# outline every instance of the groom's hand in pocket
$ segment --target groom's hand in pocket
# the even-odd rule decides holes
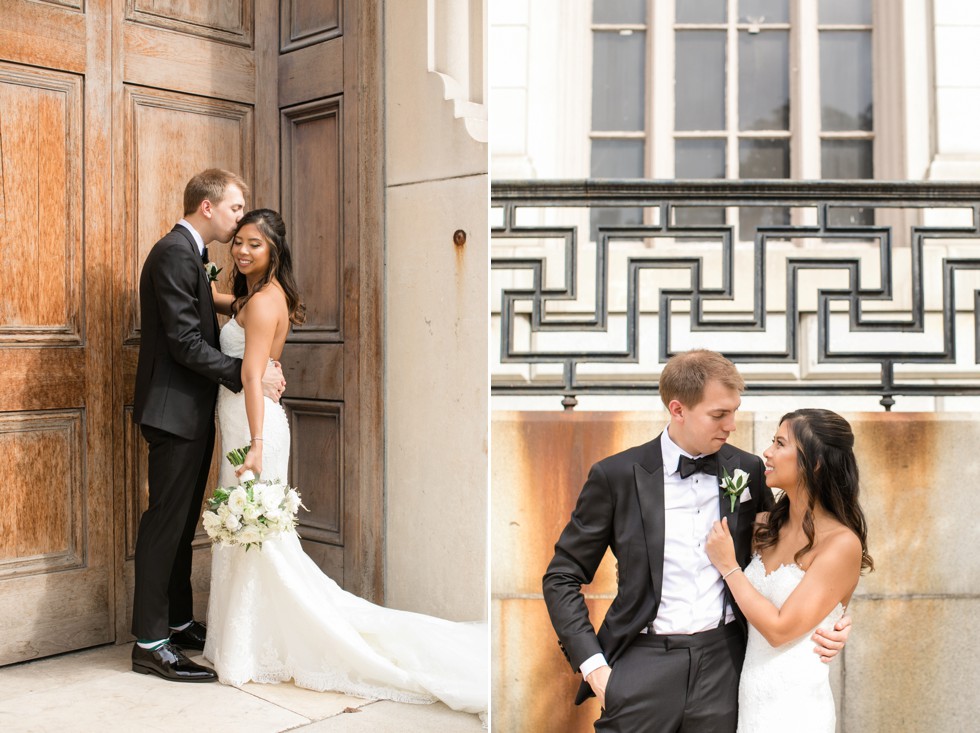
[[[592,671],[585,679],[592,689],[599,701],[600,707],[605,708],[605,692],[609,677],[611,673],[611,667],[604,665]]]
[[[833,630],[828,631],[818,628],[810,638],[816,645],[814,652],[819,655],[822,662],[829,664],[845,646],[851,630],[851,618],[845,615],[834,625]]]

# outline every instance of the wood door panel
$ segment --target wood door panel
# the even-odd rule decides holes
[[[184,184],[196,173],[208,167],[219,167],[238,172],[248,181],[253,177],[253,135],[252,108],[246,105],[162,91],[126,86],[125,90],[126,178],[126,223],[127,235],[125,304],[128,329],[126,344],[137,345],[139,332],[138,279],[142,264],[151,247],[171,229],[181,214]],[[212,246],[212,259],[230,273],[230,252],[224,246]],[[186,151],[186,154],[174,155],[174,151]]]
[[[344,344],[316,344],[298,343],[290,341],[285,346],[281,361],[287,385],[284,397],[339,401],[344,400]]]
[[[251,46],[253,32],[252,3],[248,0],[211,0],[205,3],[195,0],[127,0],[126,19],[159,28],[177,31],[210,39],[219,40],[247,47]]]
[[[0,348],[0,412],[46,410],[61,407],[85,407],[88,386],[86,378],[86,355],[83,350],[75,348],[6,348]]]
[[[77,11],[77,6],[59,7],[62,4],[30,2],[4,2],[0,27],[0,56],[5,60],[83,74],[86,68],[86,17]]]
[[[82,193],[80,160],[82,147],[82,91],[80,78],[74,74],[0,64],[0,222],[3,228],[0,251],[4,264],[0,271],[0,343],[81,344],[81,265],[79,247],[82,228]]]
[[[77,568],[84,566],[84,450],[83,410],[56,410],[47,412],[9,412],[0,414],[0,451],[5,463],[3,490],[5,509],[0,515],[0,578],[12,576]]]
[[[291,447],[290,483],[300,491],[307,511],[300,513],[299,535],[306,540],[342,546],[344,542],[344,516],[343,403],[289,399],[282,401],[289,415],[292,440]],[[308,460],[315,455],[316,461]]]
[[[0,616],[4,635],[0,638],[0,665],[8,664],[111,642],[113,637],[106,609],[110,601],[110,579],[103,569],[45,573],[43,583],[37,583],[34,577],[28,576],[3,580],[3,591],[0,595]]]
[[[313,99],[318,99],[342,94],[344,90],[344,56],[343,37],[338,37],[329,41],[305,47],[280,56],[278,76],[279,80],[279,104],[280,108],[301,104]]]
[[[343,137],[342,100],[335,96],[282,110],[282,185],[283,213],[291,236],[298,287],[303,294],[307,310],[305,324],[293,328],[293,339],[308,341],[343,340],[344,307],[343,276],[345,266],[342,246],[344,186],[342,144]]]
[[[339,0],[281,0],[280,41],[280,51],[284,53],[309,45],[331,39],[341,34],[342,30],[341,16],[342,4]]]
[[[212,40],[147,26],[141,23],[127,22],[123,29],[123,75],[126,83],[175,91],[216,99],[228,99],[249,104],[254,104],[256,80],[254,50]]]

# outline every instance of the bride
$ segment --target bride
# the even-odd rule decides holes
[[[205,657],[213,663],[221,682],[239,686],[249,681],[273,683],[292,679],[297,686],[320,691],[331,690],[358,696],[426,704],[438,700],[457,710],[485,715],[487,708],[487,625],[462,623],[377,606],[341,589],[305,554],[295,533],[289,532],[263,542],[260,549],[247,551],[240,545],[214,544]],[[279,360],[291,323],[303,323],[305,310],[297,293],[284,224],[278,212],[261,208],[244,215],[233,238],[233,295],[214,293],[216,311],[232,317],[220,332],[221,351],[242,358],[242,393],[221,389],[217,404],[223,451],[250,445],[244,464],[235,470],[227,460],[221,461],[220,486],[236,485],[245,470],[286,481],[290,444],[289,426],[284,408],[262,395],[261,377],[270,359]]]
[[[754,541],[755,554],[743,573],[739,570],[727,522],[715,522],[705,547],[714,566],[723,575],[734,598],[750,624],[747,648],[739,684],[738,730],[744,733],[775,733],[787,730],[818,733],[834,733],[836,721],[828,670],[810,650],[809,637],[816,628],[830,629],[842,616],[863,570],[875,567],[867,549],[866,522],[858,500],[858,470],[853,451],[854,437],[848,421],[827,409],[802,409],[783,416],[772,444],[765,452],[767,486],[784,490],[770,513],[758,515]]]

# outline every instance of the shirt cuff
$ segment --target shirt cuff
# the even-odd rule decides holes
[[[600,652],[588,658],[580,665],[580,669],[584,678],[600,667],[608,664],[603,653]]]

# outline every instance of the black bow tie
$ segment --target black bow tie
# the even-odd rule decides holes
[[[206,246],[205,246],[202,251],[201,255],[202,261],[205,265],[209,263],[208,251]]]
[[[681,454],[678,465],[678,472],[682,478],[687,478],[696,473],[704,473],[717,476],[718,472],[717,456],[714,454],[695,459]]]

